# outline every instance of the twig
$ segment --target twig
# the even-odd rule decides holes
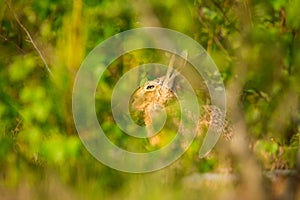
[[[10,11],[13,13],[14,17],[18,24],[24,31],[27,35],[30,41],[38,53],[44,64],[47,70],[52,77],[53,75],[53,74],[48,65],[43,55],[39,49],[38,48],[31,36],[29,32],[25,27],[20,21],[18,17],[11,7],[7,1],[5,1],[6,4]]]
[[[198,14],[198,19],[200,23],[204,26],[212,37],[212,38],[215,42],[216,44],[226,56],[226,58],[230,61],[232,61],[232,58],[231,57],[225,48],[221,43],[219,39],[215,36],[213,32],[209,27],[207,24],[208,23],[205,23],[201,16],[201,14]]]

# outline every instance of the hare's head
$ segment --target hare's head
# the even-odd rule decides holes
[[[144,111],[144,110],[148,105],[153,104],[161,104],[158,102],[162,102],[159,100],[162,98],[162,94],[163,94],[167,91],[169,91],[169,89],[164,87],[162,84],[162,80],[161,78],[157,78],[157,79],[150,81],[148,81],[136,91],[133,95],[131,99],[131,103],[134,109],[141,110],[139,111]]]
[[[175,85],[175,78],[178,76],[179,72],[174,69],[175,55],[173,55],[170,60],[168,69],[165,76],[162,76],[155,79],[151,81],[148,81],[136,91],[133,95],[131,99],[131,105],[132,105],[134,109],[136,109],[140,111],[145,111],[146,108],[150,106],[156,105],[161,106],[163,107],[168,101],[175,97],[175,93],[174,93],[173,89]],[[184,62],[180,65],[182,69],[185,66],[187,57],[187,52],[185,51],[181,53],[183,58],[184,56]]]

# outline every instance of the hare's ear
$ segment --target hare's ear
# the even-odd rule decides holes
[[[177,69],[177,71],[175,70],[174,69],[175,55],[173,54],[171,58],[169,63],[169,67],[167,71],[166,75],[163,81],[163,85],[164,85],[170,88],[173,88],[174,84],[174,81],[176,77],[180,72],[182,68],[186,65],[187,59],[187,50],[184,50],[180,55],[183,59],[183,63],[181,63]]]
[[[187,62],[188,52],[189,51],[185,50],[183,51],[182,51],[180,55],[181,55],[182,59],[183,59],[178,68],[178,71],[181,71],[185,66]]]
[[[185,51],[182,51],[180,55],[182,59],[182,62],[178,65],[177,70],[178,71],[173,70],[172,78],[174,79],[182,70],[185,66],[187,62],[187,58],[188,54],[187,50],[183,50]]]
[[[173,68],[175,60],[175,56],[174,53],[171,57],[171,59],[170,59],[167,72],[163,80],[163,85],[168,86],[170,82],[171,77],[173,74],[174,69]]]
[[[169,62],[169,68],[167,72],[166,77],[167,79],[171,78],[175,78],[178,74],[174,69],[172,69],[174,66],[175,59],[175,55],[174,53],[171,57],[171,58]],[[177,71],[181,71],[183,67],[184,68],[185,67],[187,60],[188,53],[187,50],[185,50],[181,52],[180,56],[182,57],[183,61],[184,62],[180,63],[179,68],[178,66]]]
[[[170,77],[172,74],[175,60],[175,56],[174,53],[171,57],[171,59],[170,59],[168,67],[169,67],[166,74],[166,78],[170,78]]]
[[[185,60],[186,61],[187,60],[188,52],[186,49],[185,50],[181,52],[181,58],[182,56]]]

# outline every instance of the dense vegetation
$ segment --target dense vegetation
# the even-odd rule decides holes
[[[0,196],[7,199],[123,199],[180,199],[185,198],[198,199],[200,196],[213,199],[226,194],[228,199],[240,194],[251,199],[270,194],[251,186],[258,183],[253,180],[254,184],[220,184],[202,183],[198,186],[188,181],[191,174],[209,172],[224,173],[243,174],[243,170],[253,171],[253,177],[258,167],[262,171],[278,169],[295,169],[300,140],[300,74],[299,70],[300,58],[300,0],[271,0],[265,1],[251,0],[193,0],[178,1],[174,0],[160,1],[156,0],[142,1],[79,0],[69,1],[32,0],[7,1],[1,0],[0,9],[0,175]],[[81,143],[75,129],[72,114],[72,90],[75,75],[86,55],[98,44],[109,37],[126,30],[146,26],[159,26],[179,31],[198,41],[209,53],[219,68],[228,91],[228,104],[233,123],[237,123],[237,134],[241,135],[246,145],[239,147],[223,142],[207,157],[201,160],[196,156],[200,146],[193,145],[186,154],[171,166],[157,172],[145,174],[129,174],[116,171],[101,164],[91,156]],[[156,61],[158,52],[145,51],[132,53],[113,63],[106,73],[107,77],[98,84],[102,85],[96,96],[96,105],[100,122],[106,130],[113,134],[112,138],[124,146],[130,146],[127,139],[115,125],[113,119],[106,113],[110,113],[109,103],[114,83],[121,77],[123,73],[139,64]],[[252,160],[251,165],[247,165],[246,159]]]

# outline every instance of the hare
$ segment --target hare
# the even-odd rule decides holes
[[[145,123],[150,144],[154,146],[159,145],[160,139],[158,135],[153,136],[154,133],[152,125],[152,119],[156,116],[156,112],[165,107],[172,99],[176,98],[176,94],[174,90],[176,86],[176,78],[178,75],[180,70],[186,65],[187,57],[187,51],[182,51],[181,55],[184,59],[177,71],[173,69],[175,60],[175,55],[172,55],[169,63],[169,67],[166,73],[166,75],[147,82],[142,86],[132,95],[131,102],[131,106],[135,109],[143,112],[144,116],[144,123]],[[226,138],[230,140],[232,131],[229,127],[227,121],[222,124],[218,123],[222,120],[219,119],[222,113],[221,109],[215,106],[209,105],[203,105],[204,114],[201,118],[198,123],[198,131],[199,133],[203,132],[203,129],[209,127],[210,125],[222,127],[223,125],[227,126],[224,129]]]

